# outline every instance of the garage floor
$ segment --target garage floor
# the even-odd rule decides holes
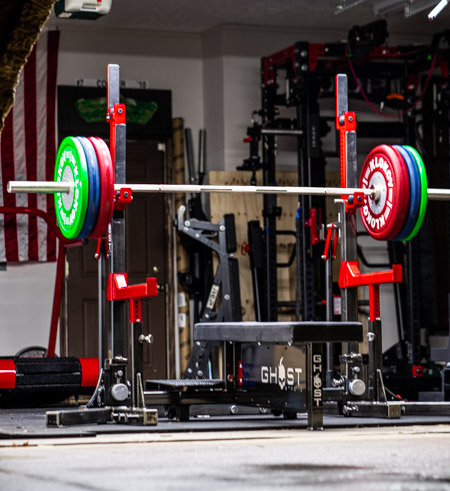
[[[74,437],[55,430],[44,437],[31,429],[28,437],[25,422],[31,419],[25,410],[20,417],[4,411],[0,415],[0,490],[118,490],[184,490],[247,489],[270,490],[276,488],[287,489],[354,490],[431,491],[450,490],[450,424],[406,425],[407,421],[402,418],[402,426],[396,425],[371,427],[338,427],[339,419],[329,419],[326,431],[305,431],[303,419],[289,422],[272,418],[243,420],[230,418],[220,418],[183,424],[164,421],[149,431],[109,433],[107,425],[99,432],[85,430],[84,436]],[[36,415],[34,426],[42,424],[43,413]],[[13,424],[17,432],[13,437]],[[223,431],[211,431],[212,427]],[[353,418],[351,424],[358,424]]]

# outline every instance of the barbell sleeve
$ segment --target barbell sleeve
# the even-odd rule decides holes
[[[427,191],[429,201],[430,200],[450,200],[450,189],[434,189],[430,188]]]
[[[8,193],[25,193],[52,194],[60,192],[64,193],[68,193],[72,191],[74,187],[73,183],[52,181],[9,181],[7,185],[7,189]]]

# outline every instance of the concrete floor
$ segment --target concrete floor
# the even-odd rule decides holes
[[[218,489],[248,490],[295,489],[345,490],[432,491],[450,490],[450,425],[414,426],[344,429],[329,429],[322,432],[310,432],[306,430],[273,430],[183,433],[100,434],[94,437],[17,440],[0,440],[0,490],[93,490],[198,490],[212,491]]]

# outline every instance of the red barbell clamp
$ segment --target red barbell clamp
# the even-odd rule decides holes
[[[133,201],[132,188],[122,187],[118,193],[114,204],[114,209],[120,211],[122,211]]]
[[[355,192],[352,196],[351,194],[351,199],[350,201],[350,196],[346,196],[344,197],[345,209],[346,213],[355,214],[356,210],[360,207],[364,205],[365,203],[366,198],[363,192]]]

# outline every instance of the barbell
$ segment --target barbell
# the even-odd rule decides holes
[[[358,188],[322,187],[235,186],[152,184],[115,184],[113,164],[108,146],[103,140],[97,137],[65,137],[59,148],[55,166],[54,181],[10,181],[6,187],[9,193],[54,193],[57,222],[63,235],[68,238],[96,238],[105,235],[112,216],[115,200],[125,188],[134,193],[231,193],[334,196],[351,196],[357,193],[364,198],[364,203],[360,206],[362,222],[370,235],[379,240],[410,240],[418,233],[424,218],[428,199],[450,199],[450,189],[428,189],[425,167],[419,154],[413,147],[380,145],[370,152],[363,165]]]

